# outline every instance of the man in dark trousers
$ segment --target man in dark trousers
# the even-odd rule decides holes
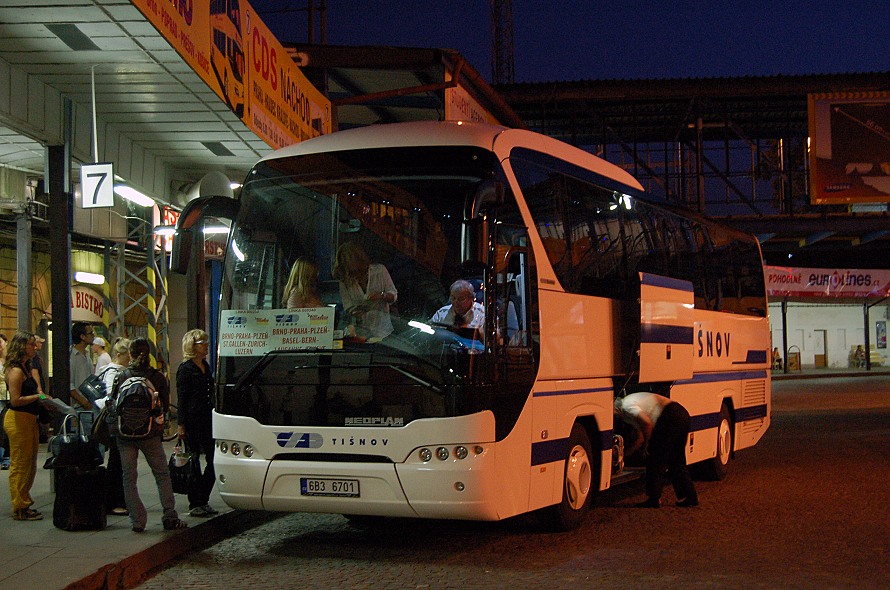
[[[698,498],[686,464],[685,448],[690,428],[690,415],[682,405],[663,396],[647,392],[637,392],[615,400],[616,416],[643,434],[627,450],[627,456],[633,455],[642,445],[646,458],[646,490],[648,499],[636,506],[658,508],[665,481],[665,473],[669,476],[678,500],[677,506],[688,507],[698,506]]]

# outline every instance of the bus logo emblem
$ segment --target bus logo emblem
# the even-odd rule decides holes
[[[319,433],[307,433],[281,432],[276,434],[277,444],[283,448],[319,448],[323,445],[324,439]]]

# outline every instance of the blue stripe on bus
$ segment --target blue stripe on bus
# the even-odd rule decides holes
[[[691,327],[644,323],[646,324],[641,324],[641,343],[689,344],[693,344],[693,328]]]
[[[569,438],[563,438],[533,443],[531,453],[531,465],[534,466],[559,461],[564,461],[567,457],[569,449]],[[600,432],[600,448],[592,447],[591,451],[597,451],[601,452],[612,449],[613,441],[613,431],[609,430]],[[591,441],[592,446],[596,441]]]
[[[767,374],[767,370],[753,370],[749,371],[738,371],[718,373],[704,373],[694,375],[692,379],[675,381],[674,385],[681,385],[703,383],[728,382],[744,379],[755,379],[766,378]]]
[[[742,408],[734,411],[732,419],[734,424],[738,424],[745,421],[754,420],[766,417],[767,413],[767,408],[766,404]],[[719,412],[715,413],[691,416],[690,432],[700,431],[712,428],[717,428],[719,424]]]
[[[752,406],[735,410],[735,423],[743,422],[767,417],[767,408],[766,404],[761,404],[763,405]]]
[[[533,397],[559,396],[564,395],[571,395],[591,393],[610,392],[614,391],[612,387],[603,387],[599,388],[578,389],[559,391],[537,391],[533,392]]]
[[[531,451],[531,465],[534,466],[559,461],[563,461],[567,458],[569,442],[568,438],[533,443]],[[719,427],[720,412],[693,416],[690,417],[690,433]],[[763,404],[740,409],[734,411],[733,419],[734,425],[742,422],[764,418],[767,414],[767,405]],[[600,432],[600,452],[611,450],[613,445],[613,430]],[[598,450],[593,447],[592,451]]]
[[[646,285],[665,288],[687,292],[693,292],[693,286],[692,282],[684,280],[671,278],[663,276],[646,273],[643,273],[641,284]]]
[[[745,361],[737,361],[732,364],[759,364],[767,362],[767,350],[748,350]]]
[[[567,459],[568,445],[569,438],[563,438],[533,443],[531,451],[531,465],[534,466]]]

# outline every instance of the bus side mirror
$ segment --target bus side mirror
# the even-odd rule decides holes
[[[192,257],[192,250],[196,235],[202,237],[200,233],[201,223],[206,217],[213,217],[231,220],[235,219],[238,209],[238,201],[231,197],[225,196],[210,196],[194,199],[188,203],[182,212],[177,222],[171,252],[170,269],[180,274],[186,274]]]
[[[503,204],[505,199],[505,192],[504,185],[499,181],[492,179],[481,181],[476,189],[473,199],[470,205],[469,210],[465,212],[465,217],[467,221],[474,219],[493,208]]]

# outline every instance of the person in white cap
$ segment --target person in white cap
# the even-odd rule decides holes
[[[109,353],[105,350],[106,346],[106,341],[102,338],[97,336],[93,339],[92,346],[92,350],[96,358],[96,362],[94,370],[94,374],[98,375],[106,365],[111,364],[111,358]]]

